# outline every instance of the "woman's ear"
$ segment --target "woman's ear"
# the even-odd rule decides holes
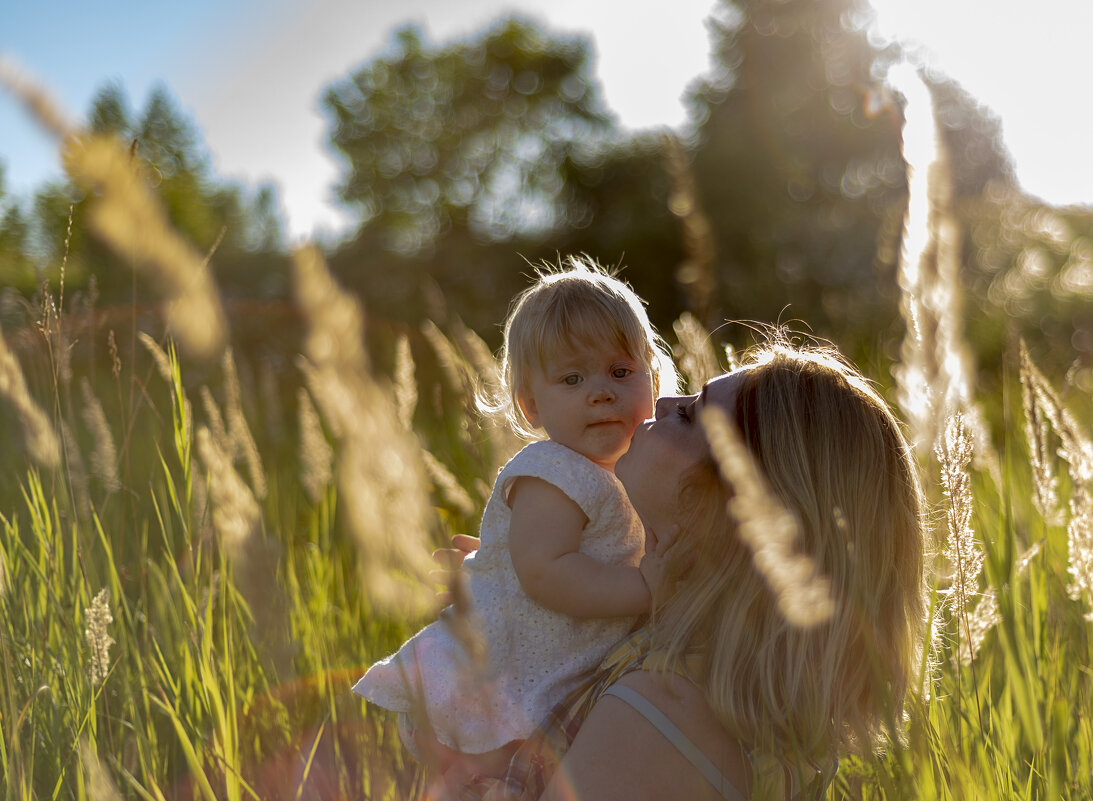
[[[663,557],[672,546],[677,542],[677,538],[681,527],[677,524],[673,524],[669,530],[658,535],[655,551],[656,555]]]
[[[517,399],[521,411],[530,424],[535,428],[539,428],[540,424],[534,397],[529,393],[522,392],[517,394]]]

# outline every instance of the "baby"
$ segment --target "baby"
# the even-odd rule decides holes
[[[656,397],[677,390],[676,372],[637,295],[625,284],[593,263],[570,257],[566,269],[540,273],[535,284],[516,298],[504,329],[502,369],[506,393],[489,410],[506,416],[518,434],[531,438],[546,434],[547,439],[528,444],[500,470],[482,519],[480,548],[464,561],[474,613],[487,647],[486,675],[468,676],[469,658],[443,617],[414,635],[395,654],[372,666],[353,689],[371,702],[400,713],[400,733],[411,754],[438,762],[453,787],[469,774],[501,775],[513,750],[554,707],[650,607],[650,590],[639,568],[645,532],[613,471],[638,425],[652,416]]]

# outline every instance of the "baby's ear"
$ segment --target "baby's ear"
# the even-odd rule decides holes
[[[535,428],[540,428],[539,418],[534,398],[530,393],[518,393],[517,399],[521,411],[530,424]]]

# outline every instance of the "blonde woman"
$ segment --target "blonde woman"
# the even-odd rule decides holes
[[[896,418],[865,379],[832,351],[799,350],[783,343],[756,351],[742,368],[709,382],[698,395],[659,399],[654,419],[639,427],[615,470],[646,528],[648,551],[663,556],[649,623],[605,658],[596,677],[567,700],[514,756],[503,779],[483,779],[464,788],[459,798],[605,801],[821,798],[842,753],[871,751],[898,732],[924,633],[924,534],[921,493],[914,463]],[[727,508],[734,491],[723,479],[701,422],[714,407],[729,418],[771,490],[798,522],[797,546],[829,581],[831,612],[826,622],[805,629],[788,623]]]

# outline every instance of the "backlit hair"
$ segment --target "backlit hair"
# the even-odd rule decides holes
[[[724,728],[741,742],[816,764],[844,751],[865,752],[882,745],[886,736],[900,737],[906,694],[918,668],[925,628],[923,500],[915,462],[896,418],[866,379],[831,350],[800,350],[782,343],[760,348],[747,359],[733,408],[726,410],[774,493],[799,522],[799,547],[829,580],[836,610],[829,621],[808,629],[787,623],[725,507],[732,490],[724,484],[711,456],[684,476],[680,493],[680,532],[666,559],[664,582],[655,602],[651,624],[655,645],[667,650],[669,667],[680,665],[687,652],[698,649],[705,657],[700,683]]]
[[[502,394],[497,398],[479,398],[479,407],[483,412],[503,416],[518,435],[531,438],[539,436],[520,408],[519,395],[527,390],[532,369],[543,369],[546,360],[564,348],[579,344],[587,346],[616,345],[641,364],[650,374],[655,397],[678,391],[678,380],[673,363],[661,338],[651,326],[643,302],[627,284],[587,257],[570,256],[558,267],[544,266],[537,272],[535,283],[515,298],[504,326],[504,344],[501,352]]]

